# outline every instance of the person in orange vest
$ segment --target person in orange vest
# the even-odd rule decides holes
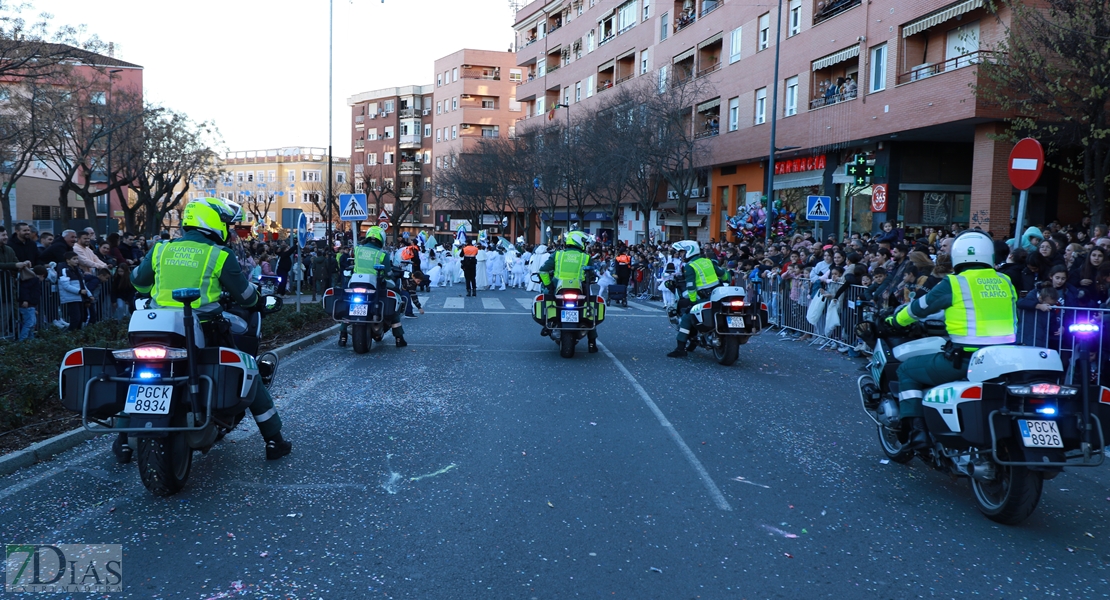
[[[477,286],[476,282],[477,262],[478,249],[475,241],[464,247],[462,251],[463,256],[461,264],[465,279],[467,292],[467,296],[476,296]]]

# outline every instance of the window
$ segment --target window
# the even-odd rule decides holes
[[[575,83],[575,103],[580,102],[582,98],[582,84],[580,81]]]
[[[563,99],[562,104],[566,105],[570,105],[570,87],[568,86],[563,88]]]
[[[640,70],[639,74],[642,75],[647,73],[649,69],[649,59],[648,50],[641,51],[641,59]]]
[[[266,177],[265,172],[261,171],[257,171],[257,182],[264,182],[266,181]]]
[[[587,98],[592,97],[594,93],[594,75],[590,75],[587,79],[587,83],[586,85],[587,89],[586,92]]]
[[[801,0],[790,0],[789,11],[789,24],[788,37],[791,37],[800,33],[801,25]]]
[[[98,92],[91,92],[89,96],[89,103],[96,105],[106,105],[106,96],[105,92],[96,91]]]
[[[669,18],[669,13],[664,13],[660,19],[660,42],[667,39],[670,27]]]
[[[495,109],[495,101],[491,99],[482,100],[482,109]]]
[[[870,92],[877,92],[885,89],[886,79],[886,44],[882,44],[871,49],[871,58],[870,79],[869,86]]]
[[[627,30],[636,24],[637,11],[636,0],[630,0],[619,7],[618,12],[618,18],[617,29],[618,33],[622,32]]]
[[[482,137],[489,138],[495,138],[499,137],[499,126],[495,125],[491,126],[482,126]]]
[[[437,102],[436,105],[436,114],[438,115],[442,114],[442,102]]]
[[[436,131],[436,142],[440,142],[441,140],[441,129],[437,128]]]
[[[728,124],[727,131],[738,131],[739,107],[739,97],[735,97],[728,100]]]
[[[267,174],[267,181],[270,182],[275,182],[276,180],[276,171],[274,170],[270,170]]]
[[[422,216],[427,217],[431,216],[431,203],[422,203]]]
[[[317,170],[302,170],[302,182],[321,182],[321,171]]]
[[[246,175],[246,182],[250,183],[254,182],[254,173],[252,172],[247,172]]]
[[[336,183],[342,184],[346,183],[346,175],[345,171],[338,171],[335,173],[336,179]]]
[[[425,151],[423,155],[423,161],[421,161],[425,164],[430,164],[431,160],[431,151]]]
[[[457,126],[452,126],[452,138],[450,139],[457,139],[458,135],[457,130]]]
[[[594,51],[594,45],[595,47],[594,38],[594,30],[591,29],[587,34],[587,52],[591,52]]]
[[[537,98],[535,102],[535,115],[538,116],[543,115],[544,111],[545,98]]]
[[[443,80],[442,76],[437,74],[437,87],[441,87],[442,85]]]
[[[383,164],[390,165],[394,163],[394,153],[390,152],[383,152]]]
[[[510,82],[519,83],[523,81],[522,69],[510,69],[510,74],[509,78]]]
[[[765,13],[759,17],[758,28],[759,26],[759,40],[758,49],[763,50],[769,48],[769,13]]]
[[[291,169],[288,174],[288,181],[289,183],[293,183],[296,181],[295,170]]]
[[[394,126],[389,126],[384,128],[384,139],[394,139]]]
[[[384,112],[389,113],[394,113],[395,100],[386,100],[384,103]]]
[[[438,157],[437,155],[436,162],[436,168],[442,168],[442,157]]]
[[[407,136],[411,135],[410,124],[403,122],[400,128],[400,136]]]
[[[643,0],[642,20],[647,21],[650,16],[650,4],[651,0]]]
[[[378,132],[377,128],[373,128],[367,131],[367,140],[372,141],[376,141],[378,138]]]
[[[452,82],[454,82],[458,80],[458,69],[457,67],[452,69]]]
[[[377,156],[376,152],[367,154],[367,165],[374,166],[378,164]]]
[[[766,112],[767,88],[764,87],[757,90],[756,93],[755,118],[755,124],[758,125],[766,122]]]
[[[430,124],[425,124],[424,127],[424,137],[428,138],[431,137],[431,132],[432,128]]]
[[[792,116],[797,114],[798,92],[798,87],[799,79],[797,75],[786,80],[785,85],[785,97],[784,116]]]
[[[459,99],[457,96],[452,98],[452,111],[456,111],[458,108]]]
[[[658,91],[661,95],[666,91],[667,79],[667,65],[663,65],[659,70],[658,81]]]
[[[730,53],[729,64],[735,63],[741,59],[741,51],[742,29],[739,27],[731,31],[730,38]]]

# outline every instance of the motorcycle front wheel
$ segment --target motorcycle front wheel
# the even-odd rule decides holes
[[[364,354],[369,352],[371,344],[369,332],[369,325],[365,324],[356,324],[352,326],[352,337],[353,349],[356,354]]]
[[[729,366],[735,363],[738,358],[739,342],[738,338],[734,336],[720,338],[720,346],[713,346],[714,356],[718,363],[725,366]]]
[[[172,495],[183,489],[190,475],[193,451],[187,444],[185,433],[170,433],[166,437],[158,438],[143,437],[138,439],[138,467],[142,483],[153,495],[165,497]]]
[[[1025,467],[996,465],[996,478],[992,481],[981,481],[971,477],[970,483],[980,512],[989,519],[1002,524],[1013,525],[1025,520],[1035,509],[1039,502],[1043,486],[1043,474]]]
[[[892,461],[903,465],[913,459],[913,453],[911,450],[905,449],[904,445],[898,438],[898,433],[884,426],[877,426],[880,445],[886,457]]]

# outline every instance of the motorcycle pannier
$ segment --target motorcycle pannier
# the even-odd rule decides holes
[[[82,364],[75,366],[63,366],[59,376],[60,398],[64,407],[68,410],[79,413],[83,412],[82,399],[85,397],[86,383],[95,378],[100,379],[89,384],[88,401],[88,417],[100,419],[108,418],[123,410],[127,391],[127,384],[109,380],[108,378],[118,376],[124,366],[117,364],[110,349],[98,348],[82,348]]]

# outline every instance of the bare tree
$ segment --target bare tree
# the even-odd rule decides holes
[[[12,199],[12,192],[17,182],[27,171],[36,160],[44,140],[49,133],[49,104],[46,97],[53,91],[49,86],[43,86],[34,81],[29,81],[18,87],[7,88],[8,102],[0,108],[0,223],[6,223],[9,227],[17,220]]]
[[[23,82],[28,80],[53,77],[73,63],[97,65],[103,61],[94,60],[96,53],[104,52],[106,45],[95,36],[88,36],[83,26],[77,27],[65,25],[57,26],[53,23],[53,16],[48,13],[32,14],[31,4],[0,0],[0,81],[11,82]]]
[[[1093,223],[1103,223],[1106,203],[1110,196],[1110,4],[1103,0],[1044,0],[1035,4],[1011,0],[993,0],[990,7],[997,12],[1008,9],[1012,17],[1006,36],[990,54],[980,53],[966,60],[979,60],[980,85],[977,89],[978,97],[1008,113],[1011,139],[1033,135],[1046,145],[1050,160],[1085,193]]]

